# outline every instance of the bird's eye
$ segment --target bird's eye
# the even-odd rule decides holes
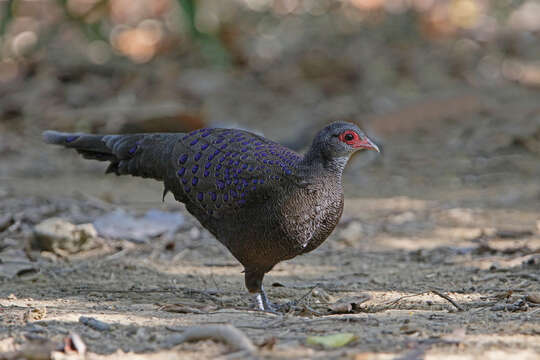
[[[347,130],[339,135],[339,139],[349,145],[353,145],[355,142],[359,140],[359,136],[356,132],[351,130]]]

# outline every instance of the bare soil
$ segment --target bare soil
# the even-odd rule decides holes
[[[88,346],[89,359],[138,359],[235,357],[229,346],[209,340],[173,346],[167,344],[168,337],[187,327],[204,324],[232,324],[245,333],[260,348],[262,358],[352,358],[356,359],[476,358],[488,359],[511,358],[536,359],[540,353],[540,307],[533,301],[540,291],[540,223],[538,161],[531,153],[519,149],[484,160],[488,162],[503,162],[510,155],[513,163],[530,161],[532,177],[520,174],[520,185],[504,175],[489,183],[449,185],[446,173],[459,174],[460,154],[441,146],[439,141],[415,142],[415,132],[393,138],[395,146],[387,145],[381,158],[362,157],[352,160],[346,175],[347,203],[341,223],[328,240],[315,252],[278,265],[264,280],[269,296],[278,303],[297,302],[288,312],[277,315],[253,311],[244,289],[242,269],[227,251],[186,212],[186,223],[179,233],[158,237],[145,244],[100,239],[95,248],[74,254],[56,254],[31,248],[33,226],[42,220],[53,216],[79,223],[89,222],[106,212],[119,207],[141,213],[150,208],[185,211],[182,206],[169,199],[160,205],[161,186],[153,181],[102,175],[103,165],[82,160],[74,154],[39,144],[39,138],[14,135],[6,142],[18,151],[4,156],[4,176],[0,212],[13,218],[12,223],[2,232],[0,257],[4,263],[17,259],[33,268],[8,276],[5,267],[0,286],[0,351],[5,357],[32,344],[60,344],[69,332],[77,332]],[[357,339],[339,349],[325,349],[305,343],[308,336],[352,332]],[[78,321],[84,315],[111,324],[109,331],[98,331]],[[399,167],[399,157],[406,153],[416,158],[407,169]],[[339,299],[351,305],[341,315],[332,310]],[[430,154],[447,160],[439,164]]]

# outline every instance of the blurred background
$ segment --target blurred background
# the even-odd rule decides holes
[[[345,179],[357,186],[346,187],[350,195],[367,196],[405,195],[469,200],[472,196],[490,204],[519,204],[540,200],[538,179],[540,174],[540,1],[436,0],[30,0],[3,0],[0,5],[0,143],[1,179],[14,180],[55,176],[72,170],[65,166],[65,155],[43,147],[38,134],[44,129],[109,133],[159,131],[185,131],[206,126],[235,126],[258,131],[299,151],[308,146],[314,134],[328,122],[339,120],[356,121],[384,147],[383,157],[365,153],[354,158]],[[100,165],[75,163],[79,173],[97,174]]]

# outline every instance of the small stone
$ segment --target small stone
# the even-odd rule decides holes
[[[526,300],[532,303],[539,304],[540,304],[540,292],[533,292],[526,295]]]

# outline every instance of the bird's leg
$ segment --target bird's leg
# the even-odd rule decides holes
[[[246,286],[249,292],[255,294],[254,299],[256,307],[258,310],[270,312],[276,312],[275,306],[269,301],[263,287],[262,282],[264,276],[264,272],[256,272],[245,270],[245,280]]]

